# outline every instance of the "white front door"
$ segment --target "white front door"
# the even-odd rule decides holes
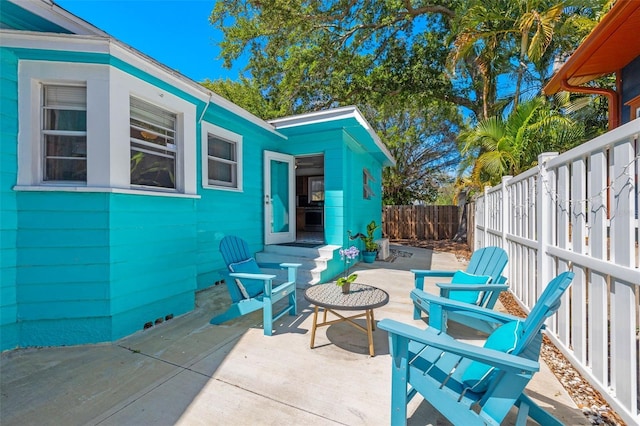
[[[265,244],[275,244],[291,242],[295,241],[295,188],[294,184],[295,180],[294,156],[268,151],[264,152],[264,186],[265,220]]]

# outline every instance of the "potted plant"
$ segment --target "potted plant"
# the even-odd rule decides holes
[[[355,236],[350,238],[354,239],[359,237],[364,243],[364,250],[362,251],[363,259],[366,263],[373,263],[377,255],[379,248],[378,244],[375,242],[374,235],[375,230],[379,227],[373,219],[366,227],[366,235],[361,233],[356,234]]]
[[[350,284],[356,280],[358,274],[349,274],[350,263],[358,257],[359,251],[357,247],[353,246],[347,249],[340,248],[339,252],[342,260],[345,262],[346,266],[345,275],[337,279],[336,284],[337,286],[342,287],[342,293],[347,294],[350,292]]]

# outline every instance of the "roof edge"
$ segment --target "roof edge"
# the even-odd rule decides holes
[[[203,86],[194,80],[158,61],[153,58],[94,26],[56,4],[54,0],[8,0],[29,11],[53,22],[77,34],[58,34],[5,30],[1,31],[16,35],[24,33],[32,37],[42,36],[50,39],[57,36],[64,38],[106,39],[111,44],[118,47],[122,52],[126,52],[137,59],[150,63],[167,76],[176,79],[200,92],[204,97],[209,99],[208,103],[212,102],[216,105],[283,139],[288,139],[284,135],[276,131],[273,125],[246,110]]]
[[[571,78],[570,74],[578,70],[601,45],[605,42],[607,37],[619,27],[624,20],[630,16],[637,8],[637,4],[630,0],[618,0],[591,32],[583,41],[568,59],[543,88],[543,92],[548,95],[552,95],[563,90],[563,80],[567,80]],[[593,75],[592,80],[605,74]]]
[[[349,106],[341,107],[320,111],[316,111],[267,121],[277,129],[282,129],[339,120],[353,118],[365,129],[378,148],[393,166],[396,162],[392,155],[372,127],[355,104]]]

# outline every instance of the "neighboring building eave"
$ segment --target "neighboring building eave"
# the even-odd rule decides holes
[[[611,89],[588,86],[583,85],[601,76],[615,73],[619,81],[619,71],[640,55],[640,44],[637,40],[637,32],[640,27],[640,2],[628,0],[618,0],[612,8],[597,25],[566,62],[554,75],[543,89],[544,94],[551,95],[563,91],[601,95],[606,96],[609,101],[609,130],[618,127],[620,120],[619,92]]]
[[[348,106],[307,113],[270,120],[268,122],[273,125],[276,129],[284,129],[340,120],[349,119],[355,119],[358,123],[364,129],[375,145],[387,160],[385,165],[395,165],[396,163],[392,155],[368,122],[356,106]]]
[[[638,43],[638,28],[640,28],[640,2],[628,0],[618,0],[612,8],[596,26],[570,57],[554,75],[543,89],[545,94],[551,95],[563,90],[563,82],[571,86],[580,86],[598,77],[616,72],[640,55],[640,43]]]

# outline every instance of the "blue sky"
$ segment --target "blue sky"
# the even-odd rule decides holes
[[[207,78],[213,80],[226,77],[237,81],[241,65],[231,70],[223,69],[223,61],[218,58],[220,50],[216,44],[223,36],[207,21],[216,0],[54,0],[58,5],[104,31],[119,40],[150,56],[165,65],[178,71],[194,80],[199,82]]]

